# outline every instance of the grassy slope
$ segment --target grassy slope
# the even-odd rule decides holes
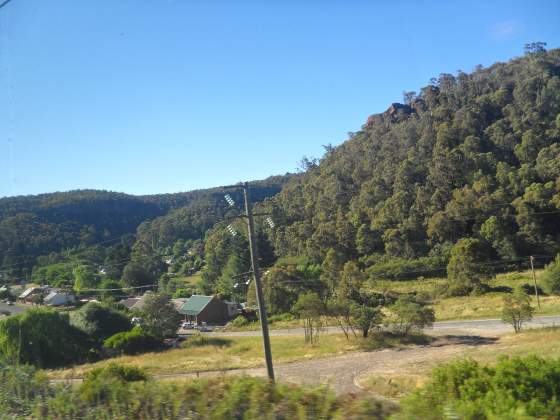
[[[412,292],[417,292],[425,294],[433,299],[436,318],[439,321],[457,319],[468,319],[499,318],[503,307],[502,298],[508,293],[501,291],[491,292],[483,295],[445,298],[438,297],[438,292],[447,281],[446,279],[421,279],[410,281],[387,281],[379,282],[375,287],[381,290],[390,290],[401,293]],[[516,272],[499,275],[489,283],[493,288],[508,287],[512,289],[525,284],[532,285],[533,281],[530,270],[525,272]],[[535,312],[534,316],[560,314],[560,297],[554,296],[541,296],[541,309]],[[533,296],[533,306],[537,307],[536,300]],[[538,270],[537,275],[537,282],[540,272]]]
[[[87,371],[113,362],[144,367],[152,374],[160,374],[196,372],[256,367],[263,365],[262,341],[260,337],[233,337],[231,338],[207,338],[203,345],[196,345],[191,347],[144,354],[136,356],[123,356],[102,361],[95,363],[78,366],[73,369],[56,370],[49,373],[52,378],[80,377]],[[347,341],[342,334],[329,334],[320,337],[320,345],[312,346],[305,344],[302,336],[271,337],[275,362],[288,362],[302,359],[322,357],[359,349],[359,343],[355,341]]]
[[[53,370],[48,372],[51,378],[65,378],[82,377],[84,373],[94,368],[101,367],[114,362],[121,364],[143,367],[151,374],[194,373],[208,371],[215,371],[257,367],[264,366],[264,358],[261,337],[234,337],[222,338],[202,336],[195,336],[186,342],[184,348],[150,353],[134,356],[124,356],[113,358],[90,364],[85,364],[71,369]],[[399,338],[389,334],[373,334],[366,340],[352,337],[348,341],[343,334],[321,334],[317,345],[305,344],[303,336],[271,336],[271,342],[275,363],[283,363],[306,359],[312,359],[338,355],[357,350],[373,350],[392,347],[402,347],[418,344],[425,344],[431,340],[423,335],[414,335],[406,339]]]

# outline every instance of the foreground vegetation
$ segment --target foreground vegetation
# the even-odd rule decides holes
[[[534,356],[523,358],[501,358],[495,366],[484,366],[472,360],[463,360],[438,367],[432,374],[430,382],[402,401],[402,412],[396,416],[404,419],[435,419],[450,418],[480,419],[507,418],[511,419],[528,418],[558,418],[560,414],[560,359],[544,359]]]
[[[529,355],[560,359],[560,327],[555,327],[523,330],[519,335],[513,333],[502,336],[494,343],[486,345],[481,345],[474,348],[466,348],[464,352],[460,357],[466,357],[479,363],[490,365],[496,364],[499,358],[504,356],[515,357],[525,357]],[[439,363],[452,361],[447,357],[443,356],[433,360],[429,363],[410,366],[407,372],[388,372],[384,374],[376,374],[363,379],[359,385],[365,389],[383,397],[397,400],[414,392],[430,381],[432,369]]]
[[[26,366],[0,366],[0,415],[4,417],[88,419],[92,418],[152,418],[251,419],[255,418],[286,419],[380,419],[392,416],[396,419],[433,419],[456,418],[474,419],[519,418],[557,418],[560,414],[560,359],[544,359],[534,356],[524,358],[502,358],[493,366],[484,366],[473,360],[461,360],[439,366],[424,385],[403,400],[400,405],[379,402],[367,394],[336,397],[325,388],[304,388],[293,385],[271,384],[262,379],[243,377],[177,381],[154,381],[141,369],[113,364],[89,372],[81,384],[74,386],[49,385],[45,375]]]
[[[216,378],[208,380],[201,380],[174,382],[150,380],[142,370],[112,365],[90,373],[81,385],[71,387],[50,385],[43,374],[27,367],[7,366],[0,367],[0,417],[87,419],[112,418],[135,419],[178,419],[189,418],[212,419],[254,419],[258,418],[277,419],[344,419],[349,418],[366,419],[377,419],[386,418],[392,410],[368,396],[348,396],[336,397],[324,388],[311,389],[280,384],[272,385],[261,379],[242,377],[228,379]]]

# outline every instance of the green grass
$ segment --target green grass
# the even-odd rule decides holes
[[[196,337],[186,340],[183,348],[149,353],[133,356],[124,356],[113,358],[90,364],[81,365],[71,369],[53,370],[49,372],[49,376],[53,378],[82,377],[84,373],[92,369],[104,366],[112,362],[145,368],[149,374],[169,374],[179,372],[183,373],[258,367],[263,365],[262,337],[246,337],[216,338],[204,336]],[[302,336],[271,337],[271,343],[275,362],[279,363],[334,355],[360,349],[358,340],[348,341],[342,334],[330,334],[320,336],[318,345],[313,346],[305,344]]]
[[[199,271],[194,274],[189,276],[178,276],[173,279],[180,282],[183,282],[185,286],[196,286],[199,281],[200,281],[202,276],[202,273],[203,272]]]
[[[432,301],[437,321],[467,319],[500,318],[503,305],[502,299],[508,293],[506,288],[513,289],[520,286],[526,285],[533,286],[533,279],[530,271],[499,274],[489,282],[489,286],[495,290],[484,294],[458,297],[442,297],[441,292],[448,280],[443,278],[433,278],[405,281],[380,281],[376,283],[375,289],[381,291],[389,290],[399,293],[408,293],[415,292]],[[536,309],[535,316],[560,314],[560,297],[554,296],[540,296],[541,309],[537,308],[536,298],[532,296],[532,304]],[[542,270],[536,271],[537,283]]]

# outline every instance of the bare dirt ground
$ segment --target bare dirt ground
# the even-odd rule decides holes
[[[410,374],[426,370],[441,362],[467,353],[470,349],[485,345],[491,345],[497,341],[497,337],[465,334],[459,335],[438,334],[437,340],[428,345],[418,346],[409,348],[354,352],[339,356],[274,365],[277,381],[299,384],[316,385],[326,385],[338,394],[362,392],[359,383],[361,378],[374,374]],[[252,376],[266,376],[266,368],[251,368],[234,370],[202,372],[198,374],[185,374],[159,375],[158,379],[173,379],[198,377],[238,375],[242,374]]]

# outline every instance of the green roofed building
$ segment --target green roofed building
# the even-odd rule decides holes
[[[185,321],[194,322],[198,324],[205,322],[210,325],[220,325],[225,324],[228,320],[228,307],[226,303],[218,299],[214,296],[193,295],[179,308],[179,313],[185,316]]]

